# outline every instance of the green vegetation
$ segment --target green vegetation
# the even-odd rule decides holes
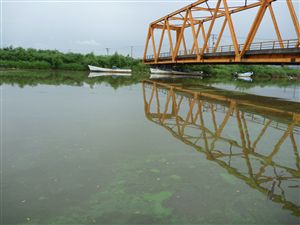
[[[131,68],[135,72],[141,72],[146,73],[149,71],[149,67],[141,62],[141,60],[135,59],[128,56],[120,55],[116,53],[110,56],[97,56],[92,53],[85,54],[73,53],[63,53],[56,50],[38,50],[30,48],[26,49],[20,47],[16,48],[10,47],[0,49],[0,67],[5,68],[32,69],[42,69],[84,71],[88,70],[88,65],[93,65],[108,68],[115,66],[122,68]],[[202,71],[206,74],[210,75],[214,80],[218,80],[227,81],[232,80],[232,74],[235,72],[241,72],[254,71],[254,79],[265,80],[269,80],[273,78],[286,78],[289,76],[300,76],[300,69],[294,69],[286,67],[274,67],[262,65],[186,65],[182,66],[178,66],[178,69],[184,69],[194,71]]]
[[[140,60],[132,58],[128,56],[123,56],[116,53],[110,56],[97,56],[92,53],[85,54],[73,53],[63,53],[56,50],[38,50],[30,48],[26,49],[20,47],[16,48],[10,47],[0,49],[0,67],[7,68],[32,69],[49,69],[72,70],[81,70],[83,71],[88,69],[88,65],[92,65],[109,68],[116,66],[122,68],[131,68],[135,71],[143,71],[148,70],[148,67],[142,64]]]
[[[232,76],[234,72],[240,72],[240,73],[244,72],[253,71],[254,73],[253,79],[254,78],[261,80],[268,80],[276,78],[288,78],[288,76],[300,76],[300,69],[295,69],[287,67],[286,66],[280,67],[261,65],[187,65],[179,68],[184,69],[188,69],[194,71],[202,71],[206,74],[208,74],[212,76],[215,80],[221,79],[222,81],[227,80],[232,80]]]

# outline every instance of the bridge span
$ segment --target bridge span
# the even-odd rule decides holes
[[[218,1],[206,0],[200,0],[163,17],[151,23],[148,30],[144,54],[144,63],[154,66],[165,65],[188,64],[300,64],[300,28],[299,23],[292,0],[275,1],[275,0],[238,1],[216,0]],[[280,31],[275,12],[273,5],[280,3],[286,6],[286,11],[284,15],[280,15],[280,18],[284,17],[287,22],[285,25],[293,29],[295,34],[287,39],[282,38],[285,34]],[[266,14],[269,14],[270,20],[273,25],[274,33],[277,37],[272,37],[266,41],[254,41],[257,33]],[[233,18],[239,18],[234,15],[252,10],[253,19],[247,13],[248,18],[242,21],[234,21],[237,24],[250,22],[249,29],[246,36],[242,42],[238,36],[239,32],[233,22]],[[227,28],[232,44],[222,45],[222,36]],[[216,35],[211,32],[218,32]],[[162,49],[168,49],[164,52]]]

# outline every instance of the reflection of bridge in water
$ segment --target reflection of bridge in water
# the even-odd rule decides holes
[[[226,97],[211,91],[197,91],[176,86],[152,81],[143,81],[144,108],[146,117],[151,121],[165,128],[176,138],[200,152],[205,154],[207,159],[215,162],[237,178],[244,180],[247,184],[265,194],[274,202],[283,204],[283,208],[290,210],[295,215],[300,216],[299,182],[300,174],[300,160],[298,148],[296,142],[300,134],[300,114],[291,110],[287,110],[277,107],[259,103],[260,99],[254,100],[240,100]],[[283,102],[268,99],[273,106]]]

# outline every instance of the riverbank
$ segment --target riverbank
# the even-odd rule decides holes
[[[117,54],[106,56],[100,55],[96,55],[93,53],[84,54],[74,53],[63,53],[56,50],[39,50],[30,48],[26,49],[20,47],[16,48],[10,47],[0,49],[0,68],[27,69],[52,70],[88,71],[88,65],[93,65],[101,67],[110,68],[114,66],[121,68],[131,68],[134,73],[149,73],[149,65],[144,65],[140,59],[135,59],[130,57]],[[254,71],[254,79],[266,80],[282,78],[287,79],[293,77],[297,79],[300,77],[300,69],[286,67],[259,65],[185,65],[183,66],[178,66],[177,69],[182,70],[182,69],[194,71],[202,71],[215,79],[227,80],[231,80],[233,72],[241,72]]]
[[[88,77],[89,72],[85,71],[76,71],[54,70],[18,69],[0,69],[0,85],[8,84],[11,85],[18,85],[18,87],[44,85],[61,85],[80,86],[87,85],[92,86],[104,83],[116,89],[125,86],[136,84],[144,80],[149,79],[149,72],[133,72],[132,76],[120,77],[110,76]],[[164,82],[175,83],[185,86],[202,85],[209,86],[222,83],[223,84],[233,85],[237,90],[244,90],[252,88],[258,85],[261,87],[274,86],[283,87],[287,87],[291,85],[300,85],[300,80],[289,80],[288,78],[272,79],[261,79],[257,78],[253,79],[253,82],[247,82],[239,80],[235,80],[232,76],[223,77],[216,77],[213,76],[202,79],[185,78],[183,79],[163,79]]]

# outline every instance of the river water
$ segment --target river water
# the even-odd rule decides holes
[[[39,76],[39,72],[26,72],[26,76],[2,73],[1,80],[2,102],[2,146],[1,159],[2,175],[1,186],[2,224],[300,224],[300,163],[299,159],[300,129],[299,85],[293,83],[265,85],[252,83],[218,83],[203,81],[176,82],[153,80],[138,82],[133,78],[87,78],[80,80],[80,75],[71,75],[48,74]]]

